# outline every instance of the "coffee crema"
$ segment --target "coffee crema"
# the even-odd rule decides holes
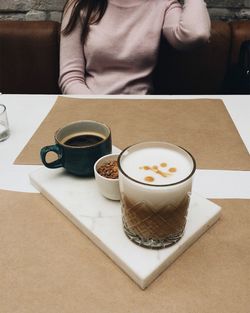
[[[104,140],[104,138],[96,134],[87,133],[84,133],[80,134],[73,134],[72,136],[68,136],[68,137],[64,139],[63,144],[70,146],[79,147],[91,146],[97,144],[102,141]]]

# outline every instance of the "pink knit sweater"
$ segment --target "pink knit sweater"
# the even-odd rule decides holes
[[[83,46],[80,39],[81,33],[81,23],[80,18],[74,31],[68,36],[61,35],[60,58],[60,73],[59,84],[63,94],[152,94],[152,72],[156,64],[161,34],[166,38],[173,47],[181,49],[208,41],[210,34],[210,21],[205,2],[201,0],[186,0],[183,6],[176,0],[108,0],[108,7],[99,24],[91,26],[87,40]],[[70,8],[64,16],[62,22],[62,29],[67,24],[71,12]]]

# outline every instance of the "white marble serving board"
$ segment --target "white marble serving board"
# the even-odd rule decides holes
[[[212,225],[216,222],[220,215],[221,208],[212,202],[196,194],[192,194],[185,232],[183,238],[179,242],[172,246],[161,250],[151,250],[138,246],[130,241],[124,234],[122,226],[120,202],[106,199],[99,193],[94,178],[83,178],[75,177],[69,174],[63,169],[48,169],[43,167],[30,174],[31,183],[49,200],[62,212],[86,235],[114,261],[118,265],[143,289],[145,288]]]

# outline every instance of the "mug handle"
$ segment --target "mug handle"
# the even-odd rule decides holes
[[[58,145],[49,145],[51,146],[46,146],[41,149],[40,154],[41,159],[44,165],[48,168],[58,168],[63,166],[62,160],[63,156],[61,147]],[[48,152],[54,152],[58,155],[58,159],[52,162],[48,163],[46,160],[46,156]]]

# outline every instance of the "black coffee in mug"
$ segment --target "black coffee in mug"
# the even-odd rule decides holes
[[[111,130],[108,126],[99,122],[88,120],[84,120],[71,123],[57,130],[55,134],[55,144],[50,146],[43,147],[40,152],[41,160],[46,167],[54,169],[55,168],[64,167],[69,172],[75,175],[82,176],[94,176],[94,165],[97,160],[103,156],[112,152]],[[58,155],[58,159],[50,163],[46,161],[46,154],[52,151]]]
[[[71,146],[84,147],[94,145],[100,142],[106,138],[100,136],[99,134],[84,133],[82,134],[77,134],[65,139],[64,144],[67,145]]]

